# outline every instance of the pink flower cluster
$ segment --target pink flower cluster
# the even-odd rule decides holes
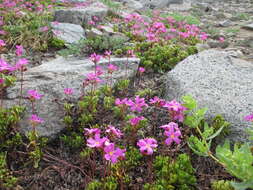
[[[205,33],[200,31],[200,29],[195,25],[191,25],[184,22],[178,22],[171,17],[166,18],[160,17],[160,13],[158,12],[157,12],[150,23],[144,21],[144,20],[140,15],[136,13],[130,14],[125,17],[125,21],[131,29],[131,33],[136,36],[140,36],[145,37],[148,41],[157,42],[164,40],[169,40],[173,38],[185,39],[190,38],[196,38],[202,40],[206,40],[209,36]]]
[[[115,101],[115,105],[120,107],[125,106],[131,107],[130,108],[131,111],[141,112],[143,109],[144,108],[149,106],[145,103],[145,98],[141,98],[138,96],[136,96],[134,100],[134,101],[130,99],[125,98],[121,100],[117,98]]]
[[[170,146],[174,141],[176,144],[180,144],[181,140],[178,138],[182,136],[181,133],[180,129],[179,128],[177,123],[171,122],[169,124],[161,126],[160,128],[164,129],[165,131],[164,133],[167,138],[165,141],[165,145],[166,144]]]
[[[178,120],[177,121],[183,122],[184,118],[184,111],[186,111],[186,108],[176,101],[174,100],[173,100],[169,102],[164,103],[166,104],[162,106],[167,109],[169,112],[172,120],[173,119],[174,121]]]
[[[116,147],[115,143],[109,141],[111,140],[107,137],[101,137],[101,130],[97,128],[89,129],[85,128],[84,130],[87,132],[84,134],[90,137],[87,140],[87,146],[91,148],[96,148],[102,151],[104,155],[104,159],[114,164],[116,163],[120,160],[125,158],[125,155],[126,149],[121,149],[117,147]],[[120,130],[111,125],[109,125],[105,132],[111,134],[109,135],[113,136],[117,138],[120,138],[123,134]]]

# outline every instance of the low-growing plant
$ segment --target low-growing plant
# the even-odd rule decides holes
[[[12,175],[7,166],[6,161],[6,153],[2,152],[0,154],[0,186],[2,190],[2,188],[5,189],[9,189],[14,188],[17,182],[17,178]]]
[[[165,189],[170,190],[176,189],[185,190],[195,189],[196,182],[196,178],[194,175],[194,170],[191,164],[189,156],[185,154],[180,154],[174,162],[170,157],[166,156],[157,156],[154,162],[155,176],[155,180],[153,184],[145,184],[144,187],[145,190],[161,190]]]
[[[218,180],[213,182],[212,182],[211,186],[212,190],[233,190],[235,189],[231,186],[230,181],[222,180]]]
[[[197,49],[193,47],[187,47],[185,50],[182,46],[176,45],[166,45],[164,46],[159,44],[155,44],[150,47],[149,47],[147,51],[143,50],[145,51],[142,53],[136,54],[140,57],[142,65],[147,68],[152,68],[154,71],[159,72],[164,72],[169,70],[173,68],[176,64],[190,55],[196,53]],[[143,45],[141,43],[138,47],[137,45],[137,50],[143,51],[141,50],[145,49],[148,46],[145,42]]]
[[[93,52],[103,53],[108,50],[114,51],[125,46],[124,44],[126,40],[120,37],[112,37],[104,35],[103,36],[89,37],[91,38],[84,39],[78,42],[80,43],[76,44],[67,44],[67,49],[60,50],[59,53],[59,54],[64,56],[71,55],[82,55],[83,53],[90,54]]]

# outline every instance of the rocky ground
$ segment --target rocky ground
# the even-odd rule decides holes
[[[252,103],[253,47],[253,0],[226,0],[222,1],[214,0],[150,0],[117,0],[120,4],[120,9],[112,11],[122,16],[128,13],[137,12],[143,15],[147,20],[150,13],[155,10],[163,14],[171,14],[180,17],[184,16],[189,22],[198,24],[209,36],[206,42],[196,44],[200,52],[209,49],[214,49],[186,59],[167,75],[163,76],[157,75],[146,75],[142,80],[142,84],[137,87],[132,85],[130,89],[142,90],[148,87],[159,94],[166,80],[171,80],[167,84],[167,99],[179,98],[184,93],[192,93],[200,97],[198,101],[202,100],[201,105],[207,102],[214,113],[221,110],[225,113],[229,113],[228,117],[232,121],[239,122],[236,129],[240,128],[241,120],[237,121],[233,115],[242,117],[252,110]],[[53,137],[65,128],[59,121],[63,113],[55,111],[60,107],[53,106],[51,99],[63,99],[64,94],[60,91],[65,87],[80,88],[80,84],[75,81],[84,74],[92,70],[90,61],[84,56],[76,61],[56,57],[59,51],[52,49],[47,52],[39,53],[30,56],[29,60],[35,64],[26,73],[26,82],[23,89],[37,88],[45,95],[44,100],[39,103],[42,109],[38,111],[47,122],[38,130],[46,136]],[[28,189],[37,190],[49,189],[56,190],[72,190],[83,189],[86,182],[84,179],[85,161],[79,159],[79,154],[65,147],[59,139],[50,141],[50,145],[45,148],[45,155],[41,163],[41,170],[37,171],[23,167],[16,167],[20,164],[14,161],[11,167],[20,169],[14,172],[16,176],[20,176],[20,183],[16,190]],[[81,25],[85,22],[90,21],[91,16],[105,17],[111,8],[100,3],[89,6],[90,1],[79,1],[88,3],[85,9],[75,8],[70,11],[57,10],[55,14],[55,20],[61,23],[52,26],[55,30],[64,31],[64,35],[60,35],[60,38],[72,43],[88,35],[102,35],[106,33],[112,36],[120,36],[112,28],[117,23],[107,23],[109,27],[104,27],[102,31],[94,30],[85,31]],[[221,179],[233,179],[222,168],[212,161],[192,155],[193,163],[198,180],[198,190],[210,190],[210,184],[212,180]],[[6,104],[20,98],[16,96],[18,90],[13,87],[8,93]],[[141,175],[133,183],[132,189],[141,189],[143,180]],[[179,92],[174,82],[175,78],[185,90]],[[111,61],[117,63],[126,63],[126,58],[120,58]],[[137,65],[131,66],[129,75],[134,76]],[[119,73],[115,73],[114,79],[123,78]],[[202,78],[206,77],[205,84],[197,82]],[[217,73],[204,76],[209,70]],[[221,101],[217,104],[212,103],[218,98]],[[183,148],[185,152],[190,152],[189,148]],[[233,96],[240,97],[234,102]],[[229,64],[239,64],[235,68]],[[133,62],[139,63],[139,59],[134,59]],[[183,63],[188,63],[188,67],[184,67]],[[17,155],[10,155],[12,160]],[[141,174],[145,176],[145,169]],[[222,93],[227,94],[225,98]],[[225,105],[231,103],[230,107]],[[129,98],[134,95],[129,94]],[[203,62],[207,64],[206,68]],[[244,87],[239,89],[240,85]]]

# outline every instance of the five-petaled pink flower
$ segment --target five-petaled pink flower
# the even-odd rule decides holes
[[[95,137],[90,137],[87,141],[87,146],[91,148],[101,148],[103,147],[105,142],[110,140],[107,139],[109,138],[104,137],[102,138],[100,138],[100,134],[98,133],[97,133],[93,136]]]
[[[28,60],[24,58],[22,58],[18,60],[15,66],[17,70],[22,69],[23,66],[28,64]]]
[[[90,60],[95,63],[98,63],[100,61],[101,57],[101,56],[95,53],[94,53],[90,55]]]
[[[162,99],[158,98],[160,97],[155,96],[155,97],[150,99],[149,102],[149,103],[153,105],[153,104],[158,107],[161,107],[165,105],[166,101]]]
[[[111,125],[110,124],[106,130],[106,133],[111,133],[112,135],[118,137],[116,138],[121,138],[121,137],[123,134],[120,130]]]
[[[132,126],[136,126],[139,125],[140,121],[144,120],[145,118],[142,116],[138,116],[140,117],[135,117],[130,119],[129,122]]]
[[[86,135],[90,136],[93,135],[100,134],[101,130],[98,128],[94,128],[88,129],[90,128],[84,128],[85,134]]]
[[[144,73],[145,72],[145,68],[143,67],[139,67],[138,71],[140,72],[138,73]]]
[[[142,111],[143,107],[148,107],[148,106],[145,102],[145,98],[141,98],[138,96],[136,96],[135,99],[135,101],[129,100],[127,104],[129,105],[127,106],[130,106],[131,111],[135,111],[140,112]]]
[[[28,90],[28,98],[32,101],[42,99],[40,98],[44,95],[38,93],[36,90]]]
[[[6,45],[6,43],[2,40],[0,38],[0,47],[2,47]]]
[[[165,141],[166,144],[170,146],[174,141],[176,144],[180,144],[181,140],[178,138],[182,136],[180,130],[177,128],[173,128],[174,127],[170,128],[171,129],[165,131],[164,134],[168,137]]]
[[[186,108],[176,101],[175,100],[171,100],[173,101],[168,102],[167,101],[163,107],[167,108],[169,112],[171,117],[173,120],[177,120],[181,122],[184,120],[184,112],[186,109]]]
[[[166,131],[170,131],[179,130],[178,124],[174,122],[170,122],[170,123],[159,127],[163,129]]]
[[[73,93],[73,89],[71,88],[65,88],[64,90],[64,94],[68,95],[72,95]]]
[[[110,144],[104,147],[104,153],[105,151],[104,158],[109,161],[110,161],[114,164],[115,163],[117,163],[119,158],[124,158],[125,156],[126,149],[115,148],[115,144],[114,143],[110,143]]]
[[[112,64],[109,64],[107,68],[108,69],[108,73],[111,73],[109,74],[113,73],[113,72],[118,70],[118,67]]]
[[[34,114],[29,118],[29,121],[33,124],[31,125],[35,125],[34,126],[42,123],[45,121],[43,119]]]
[[[22,45],[16,45],[16,55],[18,56],[22,56],[24,50]]]
[[[250,121],[253,122],[253,113],[251,114],[244,117],[244,118],[246,121]]]
[[[142,139],[137,142],[137,146],[139,146],[139,148],[142,154],[147,155],[152,155],[154,151],[155,147],[156,149],[158,145],[157,146],[157,141],[153,138],[144,138],[146,139]]]

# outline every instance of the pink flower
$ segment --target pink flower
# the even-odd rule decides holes
[[[103,81],[96,75],[98,74],[92,73],[88,73],[86,76],[85,82],[87,83],[85,84],[97,84]]]
[[[0,38],[0,47],[6,46],[6,43],[2,40]]]
[[[108,73],[113,73],[113,72],[118,70],[118,67],[112,64],[109,64],[107,68],[108,69]]]
[[[200,39],[204,41],[205,40],[208,38],[208,34],[207,34],[204,32],[202,32],[199,37],[200,37]]]
[[[0,78],[0,85],[4,84],[5,80],[4,78]]]
[[[94,137],[90,137],[87,141],[87,146],[91,148],[101,148],[103,147],[105,142],[108,141],[108,137],[107,139],[106,137],[100,138],[100,134],[98,133],[96,133]]]
[[[142,111],[143,107],[148,107],[148,106],[145,102],[145,98],[141,98],[138,96],[135,97],[135,102],[131,100],[128,101],[128,104],[131,108],[130,107],[131,111],[135,111],[140,112]]]
[[[53,25],[59,25],[59,22],[57,21],[52,22]]]
[[[68,95],[72,95],[73,93],[73,89],[71,88],[65,88],[64,90],[64,94]]]
[[[116,98],[115,103],[116,106],[127,105],[128,105],[128,100],[129,99],[125,98],[121,100],[118,98]]]
[[[170,146],[174,141],[176,144],[180,144],[181,140],[178,138],[182,136],[180,130],[177,128],[172,128],[172,127],[168,130],[166,130],[164,134],[168,137],[165,141],[166,144]]]
[[[38,29],[40,30],[38,31],[42,32],[46,32],[50,29],[49,28],[48,26],[44,26]]]
[[[18,56],[22,56],[24,50],[22,45],[16,45],[16,55]]]
[[[100,134],[101,130],[97,128],[93,128],[89,129],[90,128],[85,128],[83,129],[87,132],[84,134],[89,136],[92,135]]]
[[[15,66],[17,70],[22,68],[23,66],[28,64],[28,60],[24,58],[22,58],[18,60],[16,65]]]
[[[181,122],[184,120],[184,111],[187,109],[184,107],[179,103],[174,100],[170,101],[172,102],[166,102],[164,106],[163,107],[167,108],[170,114],[172,119],[175,120],[177,120]]]
[[[122,138],[121,137],[123,134],[120,130],[115,128],[114,126],[110,125],[109,125],[106,131],[106,133],[110,133],[114,135],[118,138]]]
[[[11,72],[15,70],[15,67],[12,66],[8,64],[5,60],[0,58],[0,72]]]
[[[250,121],[253,122],[253,113],[251,114],[244,117],[244,118],[246,121]]]
[[[29,94],[28,98],[32,101],[42,99],[40,98],[44,95],[39,94],[36,90],[28,90],[28,96]]]
[[[124,158],[125,156],[126,149],[122,149],[118,148],[115,149],[115,144],[113,143],[111,143],[107,146],[105,146],[104,151],[105,153],[104,158],[109,161],[110,161],[114,164],[115,163],[117,163],[119,158]]]
[[[33,125],[37,125],[42,123],[45,121],[43,119],[34,114],[29,118],[29,120],[32,124]]]
[[[144,120],[145,118],[142,116],[138,117],[135,117],[130,119],[129,122],[132,126],[136,126],[139,125],[140,121]]]
[[[166,131],[170,131],[179,130],[178,125],[177,123],[171,122],[169,124],[161,126],[160,128],[164,129]]]
[[[133,50],[128,50],[127,52],[127,56],[130,57],[135,57],[134,52]]]
[[[144,138],[146,139],[142,139],[138,141],[137,146],[139,146],[139,148],[142,154],[147,155],[152,155],[154,151],[154,150],[158,145],[157,146],[157,141],[155,139],[151,138]]]
[[[109,51],[105,51],[104,56],[106,57],[110,57],[112,53],[112,52],[108,50]]]
[[[155,96],[154,98],[149,100],[150,105],[151,104],[154,104],[159,107],[161,107],[165,105],[166,101],[165,100],[158,98],[160,97]]]
[[[223,43],[225,40],[223,37],[219,37],[219,42]]]
[[[139,67],[138,71],[140,72],[138,73],[144,73],[145,72],[145,68],[143,67]]]
[[[101,57],[102,56],[95,54],[97,53],[94,53],[90,55],[90,60],[95,63],[98,63],[100,61]]]
[[[97,24],[93,21],[91,20],[87,22],[89,23],[87,24],[94,26]]]

